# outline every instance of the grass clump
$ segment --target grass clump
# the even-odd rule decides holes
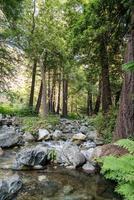
[[[39,129],[48,129],[50,125],[53,127],[57,125],[58,124],[60,119],[59,116],[53,115],[49,115],[44,118],[40,117],[22,117],[21,119],[21,123],[24,131],[29,132],[33,134],[36,134],[37,133]]]

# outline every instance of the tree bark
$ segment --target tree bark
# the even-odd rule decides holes
[[[39,113],[39,112],[41,104],[42,94],[42,82],[41,80],[40,88],[37,101],[35,109],[35,111],[38,115]]]
[[[102,70],[101,69],[102,83],[102,109],[103,113],[107,113],[108,112],[110,107],[112,104],[111,93],[111,89],[109,77],[109,65],[108,58],[107,47],[106,43],[105,39],[106,41],[106,35],[104,38],[104,35],[101,39],[100,57],[102,59],[100,59]]]
[[[97,98],[95,103],[94,114],[97,114],[99,111],[101,103],[101,80],[99,80],[99,90]]]
[[[68,105],[68,82],[66,78],[64,76],[63,78],[63,104],[62,113],[63,117],[66,117],[68,113],[68,107],[67,109]]]
[[[57,107],[57,114],[61,113],[60,112],[60,106],[61,92],[61,74],[59,74],[59,78],[58,87],[58,94]]]
[[[119,110],[115,132],[113,136],[113,139],[116,140],[122,138],[134,137],[134,71],[130,71],[125,73],[123,85],[121,94]],[[132,15],[131,22],[132,26],[127,46],[125,58],[125,63],[130,63],[128,62],[134,61],[134,7],[132,10]]]
[[[42,80],[42,114],[44,118],[48,113],[47,98],[47,91],[46,76],[46,66],[45,65],[47,57],[47,52],[46,52],[45,56],[45,60],[43,63],[43,59],[42,56],[44,55],[41,56],[40,61],[41,76]]]
[[[31,88],[29,102],[29,108],[32,109],[33,109],[34,93],[35,85],[36,72],[37,66],[37,60],[35,59],[34,61],[32,73],[32,79]]]
[[[92,102],[92,95],[90,91],[88,91],[87,98],[87,114],[88,116],[92,116],[93,109]]]

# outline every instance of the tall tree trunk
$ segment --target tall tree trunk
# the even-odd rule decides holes
[[[63,117],[66,117],[68,113],[68,82],[66,78],[64,76],[63,79],[63,104],[62,113]]]
[[[53,73],[52,86],[50,98],[50,110],[53,114],[55,111],[55,94],[56,80],[56,70],[54,69]]]
[[[93,107],[92,106],[92,95],[90,91],[88,89],[87,100],[87,114],[88,116],[92,116]]]
[[[31,88],[29,102],[29,108],[33,109],[34,93],[35,85],[36,72],[37,66],[37,61],[35,58],[34,61],[32,73],[32,79]]]
[[[61,91],[61,72],[59,75],[58,89],[58,94],[57,107],[57,114],[61,113],[60,112],[60,105]]]
[[[106,35],[104,38],[104,35],[101,39],[100,57],[102,59],[100,59],[102,70],[101,69],[102,83],[102,110],[105,114],[106,113],[110,110],[109,109],[112,104],[111,94],[111,90],[109,76],[109,67],[108,56],[106,43],[105,39],[106,41]]]
[[[43,57],[42,59],[43,54],[40,59],[40,67],[41,71],[42,85],[42,114],[44,118],[48,113],[47,98],[47,91],[46,76],[46,66],[45,68],[44,63],[47,63],[44,61],[43,63]],[[47,56],[47,52],[46,51],[45,59],[46,61]]]
[[[134,71],[129,71],[131,72],[126,72],[125,75],[122,89],[120,101],[119,111],[117,119],[116,129],[114,135],[114,140],[116,140],[122,138],[133,137],[134,135]],[[125,63],[134,62],[134,22],[134,6],[132,10],[132,15],[131,22],[132,26],[127,46],[125,59]]]
[[[35,111],[38,115],[39,114],[40,106],[41,106],[42,92],[42,80],[41,82],[39,92],[37,101],[35,109]]]
[[[50,101],[51,89],[51,79],[50,70],[49,68],[48,75],[48,109],[50,113],[51,106],[50,103],[51,105]]]
[[[99,81],[99,89],[97,98],[95,103],[94,114],[97,114],[99,112],[101,101],[101,78]]]

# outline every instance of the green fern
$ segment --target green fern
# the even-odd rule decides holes
[[[103,166],[102,167],[101,173],[103,173],[107,179],[109,179],[117,181],[118,185],[116,189],[117,192],[123,196],[125,200],[133,200],[134,198],[134,154],[134,141],[127,139],[123,139],[116,142],[116,145],[118,145],[128,150],[128,152],[127,154],[120,157],[119,158],[114,156],[108,156],[102,159]]]
[[[126,149],[131,153],[134,153],[134,141],[133,141],[129,139],[122,139],[118,141],[114,144],[116,144]]]
[[[134,70],[134,62],[132,60],[131,62],[124,64],[123,65],[123,69],[127,71]]]

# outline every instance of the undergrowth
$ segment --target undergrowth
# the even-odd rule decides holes
[[[21,122],[24,131],[29,132],[33,134],[36,134],[37,133],[39,129],[49,129],[49,126],[53,126],[52,127],[56,126],[59,122],[60,118],[57,116],[53,115],[49,115],[44,118],[40,117],[23,117],[19,120],[21,120],[20,124]]]
[[[96,128],[98,132],[104,139],[105,143],[110,143],[112,141],[113,131],[114,131],[117,117],[117,110],[116,108],[112,108],[106,115],[103,115],[100,111],[100,113],[97,114],[99,115],[94,116],[89,120],[91,125],[92,125]]]
[[[126,154],[120,157],[110,156],[104,157],[102,160],[102,164],[103,162],[101,173],[105,175],[106,178],[109,179],[117,181],[118,184],[116,188],[116,192],[117,192],[124,197],[125,200],[133,200],[134,198],[134,141],[133,141],[129,139],[122,139],[115,143],[118,145],[128,150],[128,154]]]

